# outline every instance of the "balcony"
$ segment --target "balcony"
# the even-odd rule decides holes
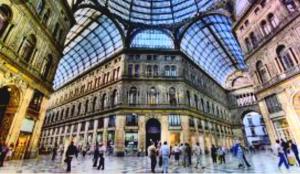
[[[300,14],[300,10],[299,12],[298,10],[292,13],[291,13],[280,21],[277,27],[272,30],[269,34],[261,38],[258,38],[258,39],[257,43],[245,53],[245,59],[247,59],[253,55],[254,54],[264,45],[270,41],[268,40],[274,39],[272,38],[276,35],[290,23],[294,21]]]
[[[264,84],[260,84],[260,85],[255,87],[255,92],[259,92],[265,89],[277,84],[286,79],[293,77],[295,75],[299,74],[300,72],[300,65],[297,65],[289,69],[284,72],[273,77],[268,81],[263,83]]]

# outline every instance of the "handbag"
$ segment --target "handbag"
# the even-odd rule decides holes
[[[64,162],[67,163],[68,161],[67,157],[66,159],[65,157]]]

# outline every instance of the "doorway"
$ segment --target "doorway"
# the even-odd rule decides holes
[[[148,148],[151,144],[151,142],[155,142],[156,144],[156,146],[159,141],[160,141],[161,137],[161,126],[160,122],[156,119],[152,119],[154,118],[150,119],[149,119],[146,124],[146,154]]]

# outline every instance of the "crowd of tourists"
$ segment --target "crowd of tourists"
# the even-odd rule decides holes
[[[285,141],[282,139],[278,140],[276,140],[276,143],[273,151],[276,156],[278,156],[279,161],[278,164],[279,169],[283,163],[288,170],[291,166],[297,165],[300,166],[300,162],[298,148],[296,144],[291,140],[287,141]]]

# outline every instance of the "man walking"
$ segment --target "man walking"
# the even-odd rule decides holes
[[[58,146],[59,145],[55,142],[54,146],[52,150],[52,161],[54,161],[57,155]]]
[[[280,168],[282,164],[283,162],[285,166],[288,170],[289,169],[289,165],[287,161],[286,157],[284,153],[283,147],[280,145],[280,141],[278,140],[276,140],[275,148],[274,151],[276,154],[277,156],[278,154],[279,160],[278,167]]]
[[[65,160],[67,163],[67,172],[70,172],[71,170],[71,166],[72,158],[73,158],[75,157],[77,153],[77,150],[76,145],[75,147],[73,140],[68,147],[66,153],[66,160]]]
[[[104,170],[104,165],[105,161],[104,157],[105,149],[102,143],[101,143],[99,147],[99,157],[100,159],[98,169],[99,171],[100,169]]]
[[[150,158],[151,162],[151,172],[154,173],[155,173],[155,168],[157,161],[157,150],[155,146],[155,144],[153,141],[152,143],[148,148],[148,154]]]
[[[193,149],[193,152],[196,157],[196,164],[195,168],[198,168],[199,163],[201,166],[201,149],[199,143],[197,142]]]
[[[93,167],[97,167],[97,165],[99,157],[99,146],[98,141],[95,146],[94,152],[93,163],[94,161],[93,166]]]
[[[170,152],[170,147],[168,146],[166,140],[163,145],[162,147],[161,145],[160,152],[160,153],[162,157],[162,163],[163,169],[163,173],[168,173],[169,158]]]

